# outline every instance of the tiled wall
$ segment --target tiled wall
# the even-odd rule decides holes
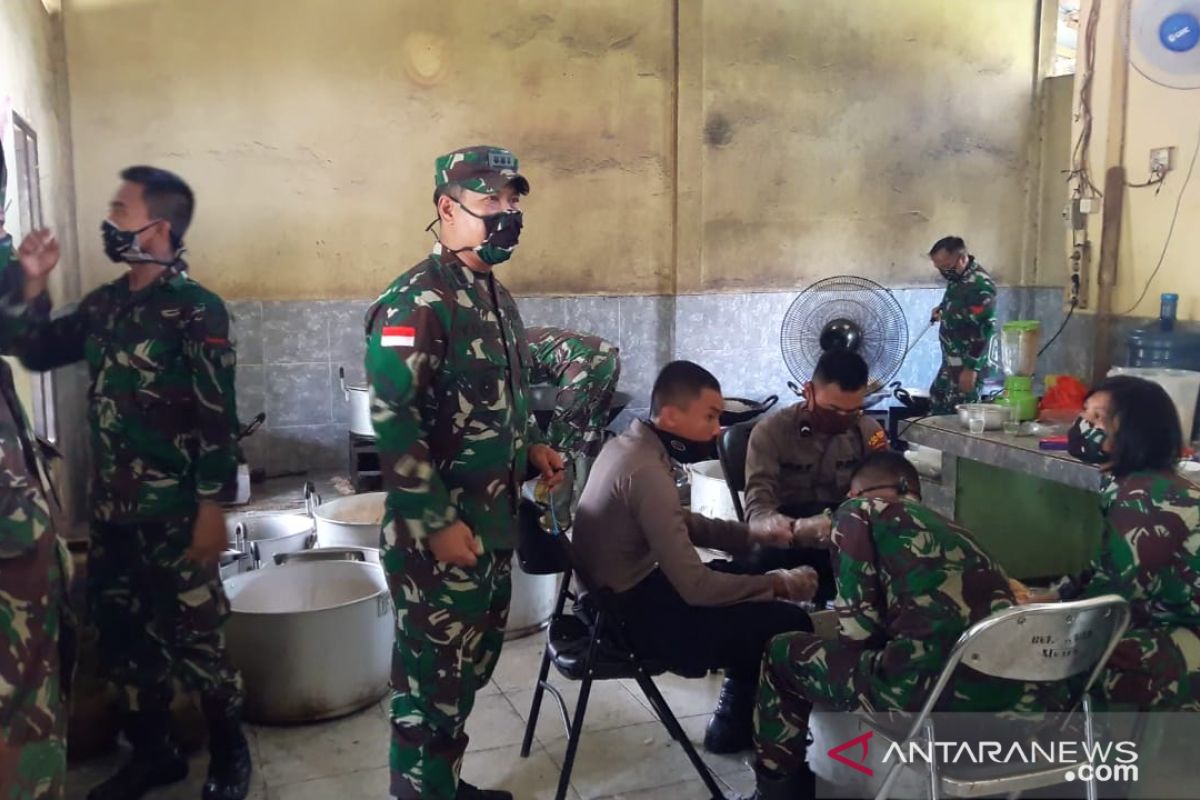
[[[267,413],[267,425],[244,444],[249,461],[273,474],[292,470],[337,468],[347,466],[347,405],[338,385],[338,367],[345,366],[348,382],[363,382],[363,316],[370,300],[353,301],[231,302],[239,344],[238,407],[244,423],[261,410]],[[653,379],[663,364],[675,357],[697,361],[714,372],[728,395],[758,399],[777,393],[783,403],[792,400],[779,343],[780,322],[796,293],[751,293],[714,295],[530,298],[517,299],[526,325],[555,325],[594,333],[615,342],[621,349],[621,388],[635,396],[623,420],[645,412]],[[1063,321],[1060,289],[1003,288],[997,309],[1001,319],[1040,318],[1046,337]],[[1092,334],[1091,317],[1075,317],[1041,363],[1042,371],[1084,373],[1090,361]],[[914,348],[896,378],[907,385],[928,386],[936,371],[939,358],[936,331],[929,331]],[[908,320],[911,341],[922,331],[941,294],[937,288],[894,290]]]

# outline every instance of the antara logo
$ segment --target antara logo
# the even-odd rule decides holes
[[[836,761],[869,776],[873,776],[873,770],[865,765],[868,756],[869,740],[873,737],[874,731],[868,731],[864,733],[830,749],[827,754]],[[841,754],[847,750],[851,750],[861,744],[861,757],[857,760],[852,760]]]

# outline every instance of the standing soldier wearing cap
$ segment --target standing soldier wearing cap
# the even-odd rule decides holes
[[[183,780],[189,764],[170,739],[170,708],[176,677],[198,693],[209,728],[210,759],[203,800],[241,800],[248,794],[251,766],[248,743],[241,728],[242,685],[225,652],[221,626],[231,610],[219,577],[217,558],[228,542],[221,501],[236,489],[235,355],[224,302],[188,277],[182,242],[194,209],[193,191],[177,174],[146,166],[127,168],[101,228],[107,257],[126,268],[120,277],[86,295],[73,312],[49,321],[46,279],[53,262],[40,275],[26,274],[25,297],[35,298],[19,323],[13,349],[27,368],[42,371],[85,360],[91,382],[87,396],[93,460],[91,547],[88,558],[89,614],[98,631],[100,663],[106,677],[118,686],[126,708],[122,726],[134,752],[115,774],[88,792],[88,800],[137,800],[152,788]]]
[[[401,800],[505,799],[510,793],[476,789],[458,778],[467,739],[464,729],[478,689],[488,682],[500,653],[511,590],[510,575],[519,489],[531,465],[551,486],[561,480],[562,460],[551,448],[534,441],[537,429],[530,415],[529,383],[533,362],[515,301],[491,271],[509,258],[517,245],[522,224],[519,200],[530,189],[511,151],[478,145],[436,159],[434,200],[440,227],[432,254],[394,281],[368,311],[366,370],[372,394],[372,415],[388,493],[381,537],[382,560],[396,608],[396,647],[392,679],[391,794]]]
[[[0,360],[0,472],[5,477],[0,492],[0,800],[57,800],[63,796],[66,767],[66,691],[72,666],[67,650],[71,639],[71,616],[67,600],[71,558],[55,530],[47,489],[51,476],[24,416],[7,362]],[[0,304],[14,312],[23,307],[25,274],[46,274],[58,258],[58,243],[47,231],[32,232],[23,240],[18,256],[4,227],[6,172],[3,154],[0,150]],[[0,351],[8,353],[13,326],[11,317],[1,316]]]
[[[969,254],[963,238],[951,236],[941,239],[933,245],[929,254],[931,261],[948,284],[942,301],[931,315],[931,321],[940,322],[939,337],[942,354],[941,367],[930,389],[933,414],[952,414],[958,404],[978,402],[980,394],[980,373],[988,364],[988,348],[994,327],[996,286],[988,272]]]

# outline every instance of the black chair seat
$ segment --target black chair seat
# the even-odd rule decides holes
[[[582,680],[587,671],[587,655],[591,633],[586,623],[577,616],[563,615],[552,619],[548,633],[548,645],[554,667],[565,677],[572,680]],[[636,678],[640,669],[652,676],[662,674],[666,670],[659,665],[647,660],[638,660],[634,655],[602,637],[598,642],[596,656],[592,664],[592,678],[596,680],[629,679]]]

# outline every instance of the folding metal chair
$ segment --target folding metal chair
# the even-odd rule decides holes
[[[754,427],[759,419],[754,419],[729,426],[722,431],[717,441],[718,456],[737,516],[739,521],[745,522],[745,514],[741,499],[741,492],[745,491],[746,481],[745,469],[749,442]]]
[[[555,797],[559,800],[566,798],[592,685],[595,681],[631,679],[637,683],[667,731],[680,745],[714,800],[726,800],[712,774],[697,752],[652,679],[668,670],[663,665],[635,654],[625,633],[620,614],[609,591],[595,589],[580,569],[567,534],[547,532],[540,523],[541,509],[526,500],[519,515],[518,556],[523,570],[531,574],[561,574],[562,578],[554,611],[547,632],[547,638],[520,753],[523,758],[529,755],[544,695],[548,691],[555,700],[568,736],[566,750]],[[547,680],[551,664],[565,678],[582,683],[573,717],[561,692]],[[566,603],[575,604],[585,592],[587,613],[571,614]]]
[[[1130,613],[1127,602],[1115,594],[1075,602],[1018,606],[998,612],[972,626],[959,638],[918,716],[902,739],[868,722],[883,738],[896,740],[904,748],[911,742],[922,741],[931,752],[928,768],[930,799],[937,800],[940,796],[969,797],[993,795],[1016,796],[1022,792],[1065,782],[1067,773],[1077,771],[1087,760],[1045,768],[990,770],[985,767],[941,764],[936,756],[937,731],[931,714],[960,664],[994,678],[1045,683],[1061,682],[1087,672],[1087,682],[1065,708],[1071,715],[1082,706],[1084,736],[1090,748],[1094,740],[1093,716],[1088,693],[1127,627]],[[885,798],[904,764],[893,762],[875,798]],[[1094,773],[1086,783],[1088,800],[1095,800],[1098,791]]]

